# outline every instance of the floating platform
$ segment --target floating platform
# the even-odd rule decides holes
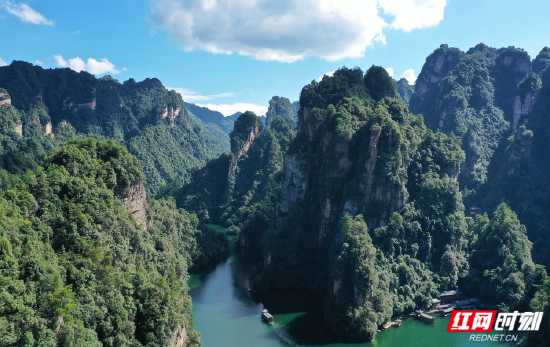
[[[267,309],[263,309],[261,312],[261,317],[262,321],[264,321],[268,323],[270,323],[274,322],[274,317],[269,313]]]

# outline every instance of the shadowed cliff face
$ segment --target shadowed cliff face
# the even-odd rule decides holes
[[[547,212],[549,204],[550,184],[548,153],[550,149],[548,119],[550,108],[550,52],[549,48],[544,48],[532,62],[533,70],[518,85],[513,100],[511,127],[507,135],[508,140],[502,144],[502,150],[499,161],[495,162],[491,180],[471,199],[485,210],[492,210],[501,202],[506,202],[518,215],[519,220],[526,226],[529,239],[534,241],[533,252],[533,259],[546,265],[550,264],[550,239],[547,232],[550,221],[550,217]]]

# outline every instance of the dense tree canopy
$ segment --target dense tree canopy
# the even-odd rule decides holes
[[[1,171],[0,212],[0,335],[0,344],[4,346],[165,346],[178,329],[185,329],[188,346],[200,346],[200,335],[194,331],[190,314],[191,301],[187,293],[187,267],[195,263],[206,261],[224,240],[199,225],[198,218],[180,209],[176,211],[170,201],[149,199],[149,217],[151,222],[147,230],[136,223],[120,199],[133,183],[144,178],[140,162],[123,147],[113,141],[103,142],[90,138],[82,140],[71,140],[34,170],[18,176]]]

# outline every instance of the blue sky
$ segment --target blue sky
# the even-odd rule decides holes
[[[180,91],[186,101],[208,106],[225,114],[251,109],[259,115],[266,111],[270,98],[275,95],[287,97],[292,101],[298,100],[301,88],[312,80],[343,66],[367,69],[373,64],[393,69],[393,77],[398,79],[408,70],[408,77],[419,73],[427,56],[442,43],[465,50],[481,42],[493,47],[514,46],[523,48],[534,58],[543,47],[550,45],[548,34],[550,26],[547,16],[550,11],[550,1],[476,0],[280,0],[276,1],[228,0],[129,0],[103,1],[29,0],[25,2],[0,0],[0,64],[18,60],[29,61],[47,68],[66,66],[77,70],[84,69],[99,76],[110,74],[122,81],[133,78],[139,81],[149,77],[158,77],[165,86]]]

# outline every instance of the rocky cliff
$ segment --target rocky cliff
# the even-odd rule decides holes
[[[11,99],[8,93],[5,89],[0,88],[0,106],[7,104],[7,105],[11,105]]]
[[[489,165],[493,161],[493,157],[509,131],[510,125],[515,129],[522,114],[528,112],[533,100],[533,94],[516,95],[518,86],[531,70],[531,62],[529,56],[525,51],[511,47],[496,49],[480,44],[464,53],[455,48],[441,47],[429,56],[415,85],[415,92],[410,101],[411,112],[423,114],[426,123],[433,131],[438,130],[448,134],[453,133],[464,138],[462,147],[466,154],[466,159],[461,167],[460,182],[470,188],[476,189],[487,181],[489,173]]]
[[[143,226],[146,231],[149,224],[149,220],[147,212],[147,205],[146,192],[142,180],[139,180],[132,183],[132,184],[125,195],[122,199],[123,200],[126,211],[131,213],[137,223]]]
[[[170,340],[169,347],[184,347],[186,346],[187,336],[187,331],[185,326],[178,325],[176,329],[173,333]]]
[[[263,128],[261,121],[254,115],[254,119],[244,115],[240,124],[239,122],[240,116],[236,123],[237,130],[231,133],[230,136],[232,140],[232,152],[234,156],[229,169],[229,176],[234,175],[239,159],[248,152]]]
[[[397,94],[395,83],[381,67],[373,67],[364,75],[360,69],[340,69],[332,76],[304,87],[301,93],[297,135],[285,156],[281,181],[281,194],[277,206],[276,230],[265,234],[263,271],[254,281],[258,289],[308,287],[325,299],[325,322],[336,333],[363,338],[372,338],[379,323],[389,317],[409,294],[390,299],[392,290],[389,278],[396,275],[389,264],[398,259],[408,264],[420,263],[414,266],[420,278],[429,281],[424,266],[437,267],[444,251],[457,247],[464,229],[462,206],[456,178],[464,153],[459,149],[459,139],[428,131],[420,118],[410,113]],[[376,272],[383,273],[384,281],[379,281]],[[377,258],[373,244],[383,256]],[[418,289],[427,298],[430,294]],[[434,210],[432,204],[442,204]],[[373,306],[378,307],[374,316]]]
[[[164,119],[168,118],[171,127],[174,127],[174,122],[176,118],[179,114],[181,110],[181,108],[177,108],[169,107],[171,108],[166,107],[164,111],[160,116],[160,119]]]
[[[456,67],[465,53],[456,48],[449,48],[447,44],[443,44],[430,55],[426,59],[426,61],[415,83],[415,91],[409,101],[410,110],[414,113],[426,115],[433,106],[437,95],[438,85],[449,72]],[[433,128],[429,122],[425,123],[430,127]]]

